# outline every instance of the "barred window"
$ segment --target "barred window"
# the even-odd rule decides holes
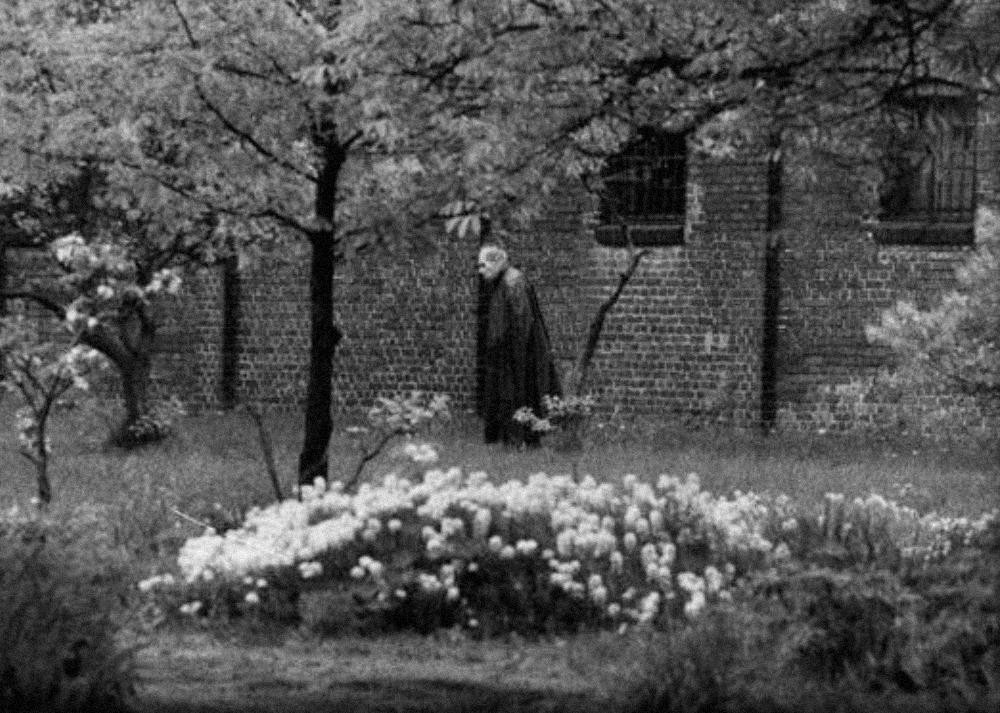
[[[886,146],[883,168],[884,180],[879,192],[880,212],[878,217],[881,224],[875,234],[881,242],[908,244],[970,244],[973,240],[972,226],[975,212],[977,156],[975,104],[962,97],[933,94],[909,97],[898,109]]]
[[[678,245],[682,243],[685,208],[687,155],[685,134],[646,129],[620,153],[608,160],[603,175],[604,188],[600,204],[600,223],[596,231],[597,242],[603,245],[616,246],[631,244],[638,246]]]

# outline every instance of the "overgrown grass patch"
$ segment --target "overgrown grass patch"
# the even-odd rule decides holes
[[[482,443],[478,421],[460,418],[435,428],[427,435],[449,463],[469,471],[486,469],[495,481],[526,477],[534,472],[592,474],[601,480],[631,473],[652,479],[662,473],[681,475],[695,471],[706,489],[721,494],[735,490],[780,493],[811,503],[827,492],[841,492],[850,497],[878,492],[924,511],[936,510],[944,514],[969,514],[1000,505],[1000,460],[995,448],[933,443],[902,436],[892,439],[856,435],[782,434],[765,436],[753,431],[711,430],[687,431],[667,424],[633,423],[592,427],[582,449],[565,451],[544,447],[527,451]],[[100,409],[87,406],[54,417],[52,477],[55,497],[73,501],[110,502],[132,489],[166,491],[197,516],[223,509],[221,517],[273,499],[252,420],[242,411],[180,418],[174,438],[128,453],[103,447],[109,421]],[[272,436],[276,463],[286,494],[294,483],[302,430],[299,413],[265,414],[265,423]],[[17,454],[12,430],[0,429],[0,470],[7,475],[0,483],[0,499],[24,502],[34,494],[29,464]],[[353,441],[342,429],[354,421],[342,417],[331,443],[331,482],[352,476],[359,456]],[[368,478],[400,465],[391,446],[365,470]],[[12,419],[11,402],[0,403],[0,425]]]

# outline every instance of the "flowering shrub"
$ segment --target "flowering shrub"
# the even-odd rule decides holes
[[[349,436],[354,440],[359,453],[359,459],[352,478],[344,484],[347,489],[353,488],[360,481],[365,465],[378,456],[392,440],[398,437],[411,438],[436,420],[446,421],[450,418],[449,397],[443,394],[431,393],[415,390],[404,396],[397,396],[392,398],[380,397],[367,415],[368,426],[351,426],[346,429]],[[438,458],[432,447],[426,444],[407,443],[402,450],[403,454],[415,462],[423,464],[433,463]]]
[[[435,419],[447,419],[449,415],[449,397],[444,394],[431,393],[415,390],[406,395],[389,398],[381,397],[376,400],[376,405],[369,410],[367,417],[369,424],[374,428],[399,434],[415,434],[420,427]]]
[[[556,431],[563,435],[560,445],[564,447],[579,447],[584,429],[593,412],[596,401],[592,395],[578,396],[574,395],[565,397],[545,395],[542,399],[543,416],[539,417],[528,407],[522,407],[515,412],[513,419],[536,433],[544,434]]]
[[[425,626],[460,624],[471,629],[537,631],[573,629],[582,625],[629,625],[674,616],[695,617],[712,602],[728,600],[735,577],[771,558],[772,544],[760,534],[768,513],[761,500],[749,494],[717,499],[700,489],[697,477],[662,476],[655,486],[628,475],[621,488],[588,477],[578,484],[568,476],[533,475],[527,482],[490,483],[486,474],[437,469],[428,471],[418,483],[389,474],[380,485],[363,484],[353,496],[338,484],[328,487],[322,481],[303,489],[301,500],[289,500],[249,512],[242,527],[219,535],[212,530],[185,543],[179,555],[180,576],[175,584],[151,588],[173,606],[184,603],[186,612],[231,614],[259,607],[284,609],[304,591],[348,586],[364,613],[394,625]]]

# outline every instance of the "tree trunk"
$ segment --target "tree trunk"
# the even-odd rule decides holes
[[[117,426],[112,434],[111,441],[114,445],[126,448],[156,439],[152,434],[144,435],[140,420],[150,412],[149,393],[151,366],[150,354],[133,354],[131,359],[114,362],[120,376],[125,410],[123,422]]]
[[[124,420],[111,432],[109,441],[112,445],[127,448],[159,440],[165,435],[165,431],[154,424],[144,424],[143,419],[150,413],[149,392],[155,333],[155,326],[146,313],[140,302],[123,308],[113,328],[108,325],[100,325],[81,334],[80,341],[105,355],[118,371],[125,408]]]
[[[332,431],[332,391],[333,359],[341,334],[334,322],[333,282],[335,258],[335,237],[334,220],[338,179],[346,156],[343,146],[331,137],[324,146],[324,164],[318,179],[315,203],[315,214],[321,226],[310,235],[312,251],[310,269],[310,305],[311,333],[303,444],[300,455],[298,481],[299,485],[311,485],[316,477],[328,478],[328,459],[327,452]]]
[[[51,484],[47,472],[48,461],[47,456],[43,455],[33,461],[36,471],[36,479],[38,490],[38,496],[40,505],[44,507],[51,503],[52,493]]]
[[[48,450],[46,442],[47,437],[46,426],[52,403],[55,399],[49,399],[38,418],[38,441],[37,452],[33,454],[26,454],[33,464],[36,470],[36,481],[38,492],[39,503],[42,508],[51,504],[52,492],[51,484],[48,475]]]

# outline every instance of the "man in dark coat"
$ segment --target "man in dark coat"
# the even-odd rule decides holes
[[[477,411],[485,422],[485,442],[490,443],[501,440],[506,443],[537,445],[539,434],[513,420],[514,412],[527,405],[538,416],[542,416],[542,396],[561,394],[560,387],[547,332],[534,290],[521,271],[509,265],[507,253],[497,245],[484,245],[479,252],[478,269],[480,280],[477,345]]]

